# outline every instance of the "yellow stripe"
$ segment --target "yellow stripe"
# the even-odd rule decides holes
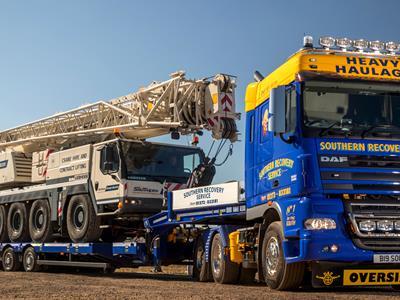
[[[352,286],[375,285],[396,285],[400,284],[400,269],[372,270],[371,269],[365,270],[359,269],[361,270],[344,270],[343,285],[348,286]]]
[[[323,74],[343,78],[348,78],[372,80],[400,81],[400,57],[394,56],[367,54],[352,52],[347,52],[319,50],[314,49],[312,50],[303,50],[297,53],[290,58],[282,65],[274,71],[259,83],[250,83],[247,88],[246,95],[246,111],[250,111],[261,104],[268,99],[271,89],[283,85],[287,85],[296,79],[297,74],[304,71]]]

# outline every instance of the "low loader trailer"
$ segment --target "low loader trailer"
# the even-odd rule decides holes
[[[3,268],[7,271],[16,271],[22,263],[26,271],[34,271],[42,265],[63,265],[99,267],[107,271],[118,267],[151,265],[157,268],[164,265],[183,264],[191,266],[194,280],[224,283],[249,282],[256,278],[275,290],[288,290],[311,284],[315,287],[362,286],[390,286],[397,288],[400,284],[400,69],[399,43],[327,37],[320,38],[320,47],[314,47],[312,38],[306,35],[303,47],[267,77],[255,71],[255,81],[249,84],[246,91],[245,107],[246,111],[244,189],[239,181],[211,184],[209,165],[204,164],[196,171],[208,169],[207,180],[199,180],[196,185],[188,184],[183,188],[167,191],[166,205],[159,212],[143,216],[143,230],[119,241],[89,241],[85,243],[12,243],[4,242],[0,245]],[[222,128],[229,129],[235,117],[231,115],[230,121],[221,123],[217,133]],[[230,102],[221,95],[210,102]],[[233,141],[232,130],[226,130]],[[113,165],[106,162],[107,169]]]

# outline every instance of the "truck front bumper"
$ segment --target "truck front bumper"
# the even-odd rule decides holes
[[[119,207],[117,215],[121,217],[127,217],[143,215],[149,215],[157,213],[162,210],[162,203],[163,205],[162,199],[151,199],[153,198],[145,199],[135,199],[127,198],[120,201],[118,208]]]
[[[313,287],[341,287],[343,286],[348,287],[371,286],[387,286],[400,285],[400,264],[377,264],[353,262],[340,263],[330,261],[318,262],[312,262],[312,283]]]

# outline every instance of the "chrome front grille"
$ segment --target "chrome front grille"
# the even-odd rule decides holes
[[[320,174],[323,188],[326,193],[369,193],[379,194],[379,192],[387,194],[400,194],[400,156],[380,156],[358,155],[319,155]]]

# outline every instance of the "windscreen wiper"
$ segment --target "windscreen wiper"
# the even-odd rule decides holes
[[[372,125],[366,129],[361,133],[361,137],[364,138],[368,133],[372,132],[376,129],[379,128],[383,129],[387,129],[394,128],[400,130],[400,126],[399,126],[392,124],[374,124],[376,125]]]
[[[314,120],[313,120],[305,122],[306,127],[307,126],[310,126],[315,124],[324,122],[328,122],[327,120],[323,119],[316,119]]]
[[[352,120],[346,119],[347,120],[343,119],[342,120],[336,121],[331,124],[327,127],[325,128],[320,131],[319,136],[322,137],[331,129],[335,126],[337,126],[341,125],[340,130],[348,132],[350,132],[350,128],[346,127],[343,127],[343,125],[352,125]]]

